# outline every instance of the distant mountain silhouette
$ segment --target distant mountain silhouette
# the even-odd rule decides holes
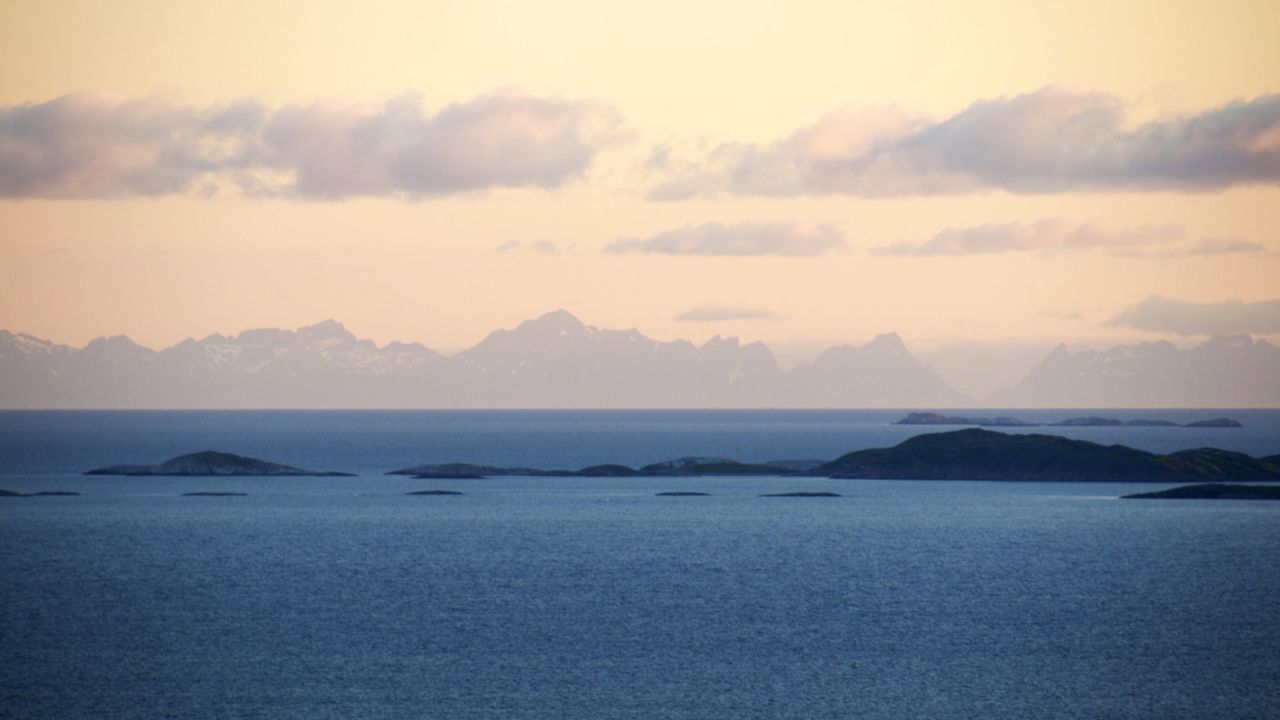
[[[1070,352],[1060,344],[1017,385],[988,396],[987,405],[999,407],[1043,406],[1048,407],[1280,407],[1280,348],[1245,335],[1215,337],[1196,347],[1182,351],[1169,342],[1150,342],[1098,351]]]
[[[784,373],[766,345],[716,337],[699,346],[683,340],[660,343],[633,330],[605,330],[586,325],[562,309],[525,322],[512,330],[496,330],[475,346],[448,358],[417,344],[393,343],[380,348],[331,320],[296,330],[260,329],[184,341],[162,351],[149,350],[124,337],[98,338],[79,350],[0,330],[0,408],[361,408],[902,407],[906,406],[957,407],[974,402],[948,387],[936,374],[913,357],[896,334],[881,335],[864,347],[834,347],[813,362]]]

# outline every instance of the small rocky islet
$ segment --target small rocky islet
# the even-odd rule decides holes
[[[187,497],[238,497],[247,496],[249,493],[241,492],[207,491],[184,492],[180,496]]]
[[[789,492],[762,494],[758,497],[783,498],[836,498],[843,497],[841,494],[832,492],[799,491],[797,492]]]

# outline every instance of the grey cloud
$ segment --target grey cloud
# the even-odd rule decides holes
[[[1148,225],[1133,227],[1103,225],[1089,222],[1077,223],[1048,217],[1026,225],[1018,222],[945,229],[923,243],[900,243],[874,248],[872,254],[922,256],[945,255],[968,255],[1019,252],[1066,252],[1102,248],[1115,253],[1129,252],[1152,246],[1164,246],[1182,239],[1185,230],[1179,225]]]
[[[155,99],[132,99],[102,94],[82,93],[67,95],[42,104],[11,106],[0,110],[0,197],[92,197],[153,196],[184,192],[205,174],[241,165],[251,153],[252,130],[261,124],[261,113],[251,103],[200,109],[176,107]]]
[[[1111,326],[1122,326],[1152,332],[1170,332],[1183,335],[1225,335],[1242,333],[1265,334],[1280,333],[1280,299],[1248,303],[1234,300],[1212,303],[1199,303],[1171,299],[1153,295],[1118,314],[1106,323]]]
[[[981,101],[942,121],[930,121],[895,111],[838,112],[769,145],[725,143],[692,159],[676,160],[667,145],[655,164],[666,169],[649,197],[660,201],[719,194],[794,196],[799,195],[845,194],[872,197],[962,193],[995,190],[1027,194],[1109,189],[1209,191],[1241,184],[1280,184],[1280,94],[1233,102],[1198,114],[1154,121],[1132,128],[1125,126],[1123,102],[1115,96],[1049,87],[1033,93]]]
[[[1189,249],[1189,253],[1195,255],[1212,255],[1246,253],[1257,253],[1265,251],[1265,246],[1261,243],[1252,241],[1240,236],[1203,237]]]
[[[713,256],[779,256],[802,257],[816,256],[844,249],[846,242],[843,234],[830,225],[806,226],[790,223],[759,223],[748,222],[728,225],[715,223],[677,228],[645,238],[627,238],[616,240],[605,247],[606,252],[615,254],[633,252],[652,254]]]
[[[693,308],[678,314],[673,319],[679,322],[715,322],[737,320],[771,320],[779,318],[776,314],[769,310],[720,306],[716,305],[706,305]]]
[[[317,103],[272,109],[251,100],[213,107],[185,107],[154,98],[137,99],[80,92],[40,104],[0,107],[0,197],[96,198],[170,195],[222,180],[252,195],[338,199],[357,196],[393,196],[413,198],[503,187],[556,187],[582,174],[602,147],[615,140],[619,119],[612,110],[597,103],[509,94],[483,96],[450,106],[433,115],[423,114],[418,96],[404,96],[376,106],[347,103]]]

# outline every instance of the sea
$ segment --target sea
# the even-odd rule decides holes
[[[950,428],[893,425],[906,411],[704,411],[0,412],[0,488],[23,492],[67,490],[81,495],[0,498],[0,718],[876,718],[1280,718],[1280,502],[1120,500],[1121,495],[1168,486],[1104,483],[841,480],[779,477],[415,479],[384,474],[409,465],[455,461],[552,469],[607,463],[639,465],[693,454],[745,460],[822,459]],[[1232,416],[1243,428],[1023,428],[1162,453],[1207,445],[1259,455],[1280,454],[1280,410],[956,411],[1048,421],[1083,415],[1187,421]],[[341,478],[120,478],[82,475],[105,464],[148,464],[209,448],[315,469],[356,472]],[[838,493],[839,497],[761,497],[793,491]],[[424,489],[455,490],[461,495],[406,495]],[[239,492],[244,496],[183,496],[189,492]],[[672,490],[706,496],[659,497]]]

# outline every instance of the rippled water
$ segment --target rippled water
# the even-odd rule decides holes
[[[426,481],[381,476],[311,479],[88,478],[71,474],[26,472],[0,477],[0,488],[81,490],[82,497],[0,498],[0,716],[19,718],[493,718],[1271,718],[1280,704],[1280,531],[1280,502],[1117,501],[1116,495],[1152,486],[751,478],[645,479],[563,478]],[[840,498],[760,498],[759,494],[791,490],[835,491]],[[323,465],[358,469],[373,462],[331,450]],[[462,490],[463,496],[406,497],[403,492],[434,487]],[[180,497],[182,491],[247,491],[248,497]],[[702,490],[709,497],[654,497],[667,490]],[[266,457],[301,462],[294,449]]]

